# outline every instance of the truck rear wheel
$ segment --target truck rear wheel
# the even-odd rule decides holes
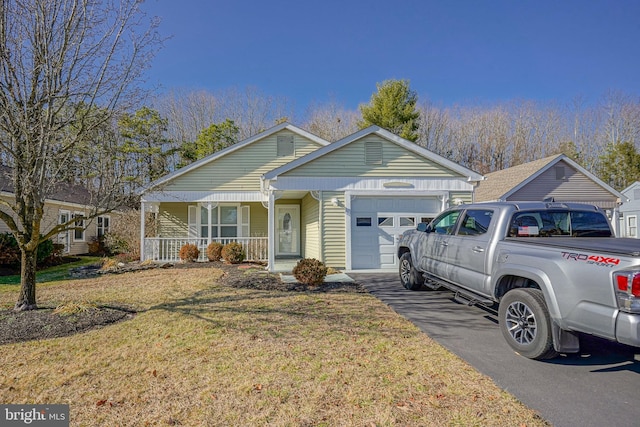
[[[423,282],[420,275],[412,265],[411,255],[409,252],[405,252],[400,258],[399,273],[401,283],[406,289],[411,290],[418,290],[422,288]]]
[[[528,358],[540,360],[553,358],[558,355],[553,346],[551,321],[542,292],[538,289],[528,288],[518,288],[507,292],[500,302],[499,309],[499,321],[502,334],[509,345],[518,353]]]

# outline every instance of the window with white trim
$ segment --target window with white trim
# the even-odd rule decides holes
[[[97,219],[97,236],[100,237],[104,236],[106,234],[110,231],[110,217],[108,216],[98,216]]]
[[[221,238],[246,237],[250,236],[250,225],[249,220],[250,206],[240,206],[236,204],[220,204],[209,209],[208,204],[201,204],[197,206],[189,206],[189,237],[212,238],[212,239]]]
[[[72,215],[75,220],[74,227],[75,227],[73,237],[75,241],[85,241],[85,223],[84,214],[80,212],[76,212]]]
[[[628,216],[627,219],[627,224],[628,236],[636,238],[637,236],[637,216],[633,215],[634,216]]]

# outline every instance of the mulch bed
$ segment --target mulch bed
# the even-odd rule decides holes
[[[91,307],[73,314],[62,314],[54,313],[54,308],[42,308],[37,310],[22,312],[15,312],[11,310],[0,310],[0,345],[19,342],[68,336],[122,321],[130,319],[136,314],[131,311],[123,308],[109,307]],[[179,263],[166,268],[218,268],[224,271],[220,284],[233,287],[269,291],[294,292],[344,292],[367,293],[366,289],[359,283],[327,282],[319,286],[309,286],[297,283],[283,283],[278,275],[266,272],[263,265],[248,263],[237,265],[231,265],[220,262],[211,263]]]

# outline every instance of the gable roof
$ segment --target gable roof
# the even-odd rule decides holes
[[[564,154],[555,155],[487,174],[486,180],[479,185],[475,192],[475,201],[493,201],[507,198],[533,181],[539,176],[561,161],[563,161],[609,192],[617,196],[622,200],[627,200],[627,198],[619,192],[608,185]]]
[[[304,137],[323,146],[330,144],[329,142],[319,137],[293,125],[287,122],[284,122],[262,132],[214,153],[208,156],[198,160],[186,166],[164,176],[150,183],[138,192],[139,195],[149,190],[172,180],[193,170],[205,165],[226,155],[241,149],[249,145],[285,129]]]
[[[301,166],[311,162],[327,154],[343,147],[368,135],[375,134],[416,154],[432,161],[444,167],[467,177],[469,181],[480,181],[484,179],[483,176],[469,169],[436,154],[412,142],[402,138],[378,126],[373,125],[359,131],[340,140],[320,148],[308,154],[264,174],[263,179],[271,180],[276,178],[280,175]]]

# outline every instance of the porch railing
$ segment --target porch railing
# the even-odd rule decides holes
[[[144,243],[144,256],[145,260],[151,260],[161,262],[175,262],[180,260],[179,256],[179,252],[182,246],[186,244],[194,244],[200,249],[199,261],[207,261],[207,257],[206,250],[209,243],[214,242],[218,242],[224,245],[231,242],[237,242],[241,244],[245,253],[247,261],[267,261],[268,257],[267,249],[268,245],[268,241],[267,237],[245,237],[223,238],[163,238],[145,238]]]

